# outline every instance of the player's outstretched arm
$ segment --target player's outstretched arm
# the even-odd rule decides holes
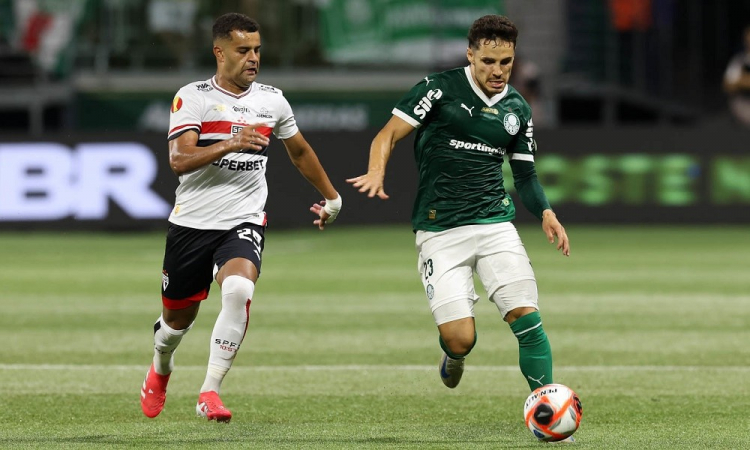
[[[313,223],[318,226],[320,230],[324,229],[326,224],[332,223],[336,218],[341,208],[342,201],[340,196],[331,183],[316,154],[312,148],[302,135],[300,131],[293,136],[283,140],[285,146],[288,154],[292,162],[300,172],[321,194],[326,199],[311,206],[310,211],[319,216]]]
[[[405,137],[414,130],[414,127],[402,119],[396,116],[392,116],[390,120],[376,136],[371,143],[370,153],[367,174],[345,180],[362,193],[367,193],[367,196],[371,198],[377,195],[379,198],[384,200],[389,198],[384,189],[384,180],[386,167],[392,151],[396,143]]]
[[[557,250],[561,250],[563,255],[568,256],[570,255],[570,246],[569,239],[564,228],[556,217],[556,214],[550,209],[545,209],[542,213],[542,228],[550,243],[554,243],[557,237]]]
[[[189,130],[176,138],[169,141],[169,163],[174,173],[178,176],[192,171],[209,164],[229,153],[249,150],[258,151],[269,145],[269,138],[257,131],[256,128],[265,126],[265,124],[252,124],[243,127],[241,131],[230,139],[222,141],[206,147],[197,146],[199,136],[195,131]]]

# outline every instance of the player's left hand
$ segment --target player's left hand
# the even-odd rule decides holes
[[[556,249],[562,251],[563,256],[570,256],[570,246],[569,239],[564,228],[558,220],[555,214],[550,208],[542,212],[542,228],[550,243],[555,243],[555,237],[557,237],[557,244]]]
[[[310,211],[320,217],[313,222],[320,230],[324,230],[326,224],[331,224],[336,218],[341,208],[341,198],[339,195],[338,198],[334,200],[324,200],[311,206]]]

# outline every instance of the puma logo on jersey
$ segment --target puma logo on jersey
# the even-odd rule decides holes
[[[472,118],[473,116],[472,110],[474,109],[474,106],[473,106],[470,108],[469,108],[463,103],[462,102],[461,106],[464,110],[465,108],[469,113]]]
[[[430,85],[428,84],[432,81],[434,80],[432,80],[427,77],[425,77],[424,80],[426,81],[426,85]]]
[[[440,99],[442,96],[442,91],[439,89],[435,89],[427,92],[425,96],[421,98],[418,104],[414,107],[413,112],[415,115],[421,119],[424,119],[429,111],[431,110],[433,105],[433,101]]]

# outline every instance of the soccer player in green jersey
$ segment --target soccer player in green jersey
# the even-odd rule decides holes
[[[478,298],[474,288],[473,272],[477,273],[485,289],[518,340],[520,369],[531,390],[553,382],[551,348],[539,314],[537,286],[529,259],[512,221],[515,217],[515,207],[504,187],[502,166],[505,155],[511,166],[515,185],[523,205],[540,220],[548,240],[567,257],[570,253],[569,240],[563,227],[556,217],[537,179],[534,163],[536,152],[530,106],[508,82],[513,65],[518,30],[505,16],[489,15],[477,19],[468,31],[468,66],[426,76],[403,97],[393,110],[393,116],[372,142],[367,174],[346,180],[369,197],[389,198],[384,189],[384,179],[387,162],[396,143],[416,129],[414,151],[419,174],[418,188],[412,215],[419,260],[419,269],[431,310],[439,331],[439,342],[444,352],[439,365],[440,378],[447,387],[455,388],[461,379],[465,359],[476,343],[474,305]]]

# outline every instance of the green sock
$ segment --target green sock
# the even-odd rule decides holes
[[[546,334],[542,326],[540,315],[538,311],[519,318],[509,326],[519,341],[519,365],[522,373],[532,391],[541,386],[553,383],[552,358],[551,348]]]

